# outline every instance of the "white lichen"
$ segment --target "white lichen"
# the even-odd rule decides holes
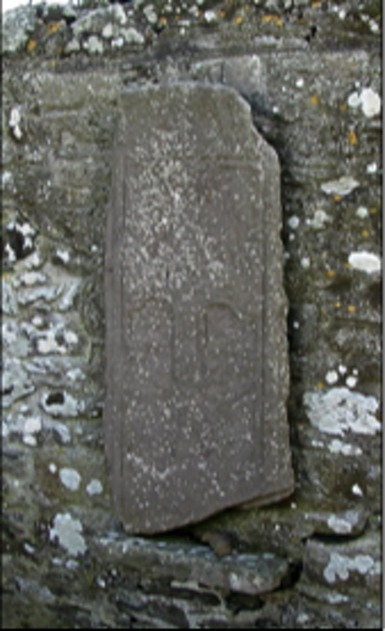
[[[363,112],[366,117],[373,117],[379,114],[381,110],[381,99],[379,95],[371,88],[364,88],[361,93],[361,107]]]
[[[77,344],[79,340],[78,335],[74,332],[70,330],[64,332],[64,339],[67,345],[68,344],[69,346],[73,346]]]
[[[113,4],[109,9],[112,18],[122,26],[126,24],[128,20],[128,19],[123,7],[119,4]]]
[[[340,554],[332,551],[329,562],[323,573],[327,582],[333,584],[338,580],[346,581],[349,577],[350,572],[356,572],[362,575],[372,573],[375,569],[375,563],[373,558],[368,555],[358,555],[353,558]]]
[[[206,10],[204,14],[204,18],[206,22],[210,24],[211,23],[215,22],[217,19],[217,15],[215,11],[211,10]]]
[[[376,273],[380,272],[381,268],[381,259],[378,255],[365,251],[361,251],[357,252],[352,252],[349,256],[348,261],[352,268],[369,274]]]
[[[329,370],[325,376],[325,381],[330,385],[331,385],[337,382],[339,378],[338,373],[334,370]]]
[[[81,482],[81,477],[79,473],[75,469],[71,468],[63,467],[65,468],[60,469],[59,474],[60,479],[63,485],[68,489],[74,492],[78,490]]]
[[[335,515],[330,516],[327,523],[330,529],[335,533],[341,535],[347,535],[352,532],[353,528],[357,524],[359,520],[359,514],[355,511],[347,511],[343,516]]]
[[[369,215],[368,209],[366,207],[362,206],[361,206],[357,208],[356,212],[356,216],[360,218],[360,219],[364,219],[368,217]]]
[[[157,22],[157,15],[154,6],[151,4],[144,7],[143,12],[147,20],[151,25],[155,25]]]
[[[327,194],[330,194],[342,196],[346,196],[359,186],[359,182],[350,176],[343,176],[337,180],[333,180],[326,182],[321,185],[321,190]]]
[[[362,111],[365,116],[370,118],[375,116],[379,114],[381,110],[381,99],[379,95],[371,88],[365,88],[359,93],[356,91],[351,94],[348,99],[348,105],[352,108],[357,108],[361,106]]]
[[[132,27],[128,27],[130,28],[123,29],[121,30],[121,34],[126,43],[130,45],[143,45],[145,41],[144,37],[139,31]]]
[[[124,45],[125,41],[123,37],[121,36],[120,36],[117,38],[112,40],[111,43],[111,47],[114,48],[122,48]]]
[[[331,222],[331,218],[330,217],[326,212],[321,209],[317,209],[314,214],[313,218],[311,219],[307,219],[306,221],[307,225],[310,225],[313,229],[318,230],[322,229],[324,228],[326,223],[330,223]]]
[[[83,43],[83,47],[91,54],[102,54],[104,50],[104,46],[102,41],[96,36],[92,35],[87,41]]]
[[[372,162],[374,163],[369,163],[366,168],[366,172],[369,174],[373,174],[377,173],[378,167],[378,166],[376,162]]]
[[[42,429],[42,421],[40,417],[31,417],[27,419],[26,420],[24,426],[24,432],[27,434],[34,434],[39,433]]]
[[[300,220],[298,216],[294,215],[288,219],[288,225],[292,230],[296,230],[298,227],[300,223]]]
[[[349,432],[357,434],[374,435],[381,430],[381,424],[377,419],[375,415],[379,407],[378,399],[373,396],[367,396],[343,387],[334,387],[327,391],[316,391],[304,393],[304,402],[311,424],[320,431],[328,434],[342,436]]]
[[[36,285],[43,284],[45,283],[47,279],[46,275],[43,274],[38,272],[32,271],[30,271],[25,273],[20,276],[20,284],[29,287]]]
[[[68,42],[65,47],[64,52],[67,54],[69,54],[80,51],[81,47],[80,42],[75,38],[74,38]]]
[[[345,456],[359,456],[363,453],[361,448],[344,442],[338,439],[333,439],[330,443],[328,447],[329,451],[334,454],[341,454]]]
[[[70,260],[70,254],[68,250],[62,249],[60,248],[56,250],[55,255],[55,256],[65,264],[67,264]]]
[[[12,108],[10,113],[9,126],[14,137],[19,141],[22,137],[22,132],[20,127],[21,119],[21,115],[19,105]]]
[[[103,491],[103,487],[101,483],[98,479],[92,479],[89,483],[86,488],[87,493],[91,496],[101,494]]]
[[[86,544],[83,536],[82,535],[83,528],[81,523],[79,520],[75,519],[68,513],[59,513],[54,517],[53,527],[49,529],[49,537],[50,541],[58,541],[59,545],[65,549],[67,553],[73,556],[83,555],[86,551]]]
[[[357,377],[352,375],[348,377],[347,378],[345,382],[347,386],[351,389],[353,389],[357,384]]]

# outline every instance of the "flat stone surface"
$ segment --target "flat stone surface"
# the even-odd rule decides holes
[[[309,540],[306,544],[304,559],[304,570],[302,578],[303,583],[320,584],[335,588],[342,592],[348,591],[353,587],[364,589],[370,587],[372,593],[377,592],[378,598],[380,594],[382,570],[380,537],[379,533],[370,533],[358,539],[339,544],[329,544],[314,540]]]
[[[253,595],[263,594],[277,589],[288,572],[288,562],[281,557],[271,554],[239,554],[220,559],[206,546],[182,542],[160,541],[131,537],[114,539],[106,537],[95,543],[95,553],[105,556],[110,564],[121,562],[127,571],[148,569],[148,579],[161,579],[166,584],[171,580],[171,586],[188,587],[198,589],[207,589],[224,593],[239,593]]]
[[[288,372],[286,336],[286,301],[282,286],[282,260],[279,162],[274,151],[254,129],[248,105],[233,89],[189,83],[131,89],[123,94],[112,160],[113,179],[107,231],[105,288],[107,336],[107,394],[104,416],[107,454],[116,509],[129,533],[156,533],[197,521],[228,507],[252,501],[260,505],[289,495],[293,489],[286,411]]]

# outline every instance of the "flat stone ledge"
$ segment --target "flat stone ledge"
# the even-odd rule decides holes
[[[208,547],[197,544],[159,541],[137,537],[130,537],[119,539],[104,537],[91,546],[96,556],[118,566],[142,571],[146,567],[146,578],[169,580],[171,586],[194,588],[198,591],[205,588],[226,595],[234,593],[256,596],[276,590],[281,584],[288,571],[288,564],[286,560],[272,554],[236,554],[223,558],[218,558]]]

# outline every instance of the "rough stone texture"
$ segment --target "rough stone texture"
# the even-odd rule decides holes
[[[286,300],[283,292],[279,170],[277,156],[254,129],[248,104],[230,89],[190,83],[130,90],[122,96],[122,112],[117,131],[113,157],[112,201],[108,216],[106,256],[107,394],[105,409],[105,430],[107,454],[116,506],[128,532],[140,533],[160,532],[195,522],[232,505],[254,500],[257,505],[273,502],[292,493],[293,485],[286,415],[288,372],[286,329]]]
[[[122,5],[128,21],[122,25],[108,13],[100,32],[74,34],[74,18],[87,12],[74,8],[71,17],[63,17],[63,8],[46,8],[34,19],[13,21],[22,32],[18,51],[5,51],[3,62],[3,343],[10,373],[2,386],[7,406],[3,416],[3,627],[18,628],[235,628],[381,628],[381,593],[378,584],[378,540],[381,524],[381,379],[380,244],[381,172],[381,62],[380,51],[381,3],[375,0],[318,2],[314,0],[275,0],[193,3],[155,0]],[[175,80],[232,85],[250,104],[255,127],[280,155],[284,257],[284,286],[289,299],[290,391],[288,410],[296,489],[294,497],[277,505],[245,511],[234,508],[175,535],[147,539],[136,567],[130,566],[131,546],[122,554],[125,537],[114,517],[105,470],[102,413],[104,398],[103,246],[111,175],[112,138],[117,121],[119,98],[124,88]],[[238,555],[273,555],[278,562],[265,565],[273,584],[277,565],[287,572],[273,591],[255,595],[201,587],[188,579],[173,584],[175,557],[171,543],[180,545],[180,559],[194,572],[196,556],[188,554],[197,544],[192,537],[217,553],[207,557],[209,563],[236,561]],[[114,28],[132,28],[143,36],[142,44],[126,42],[123,34],[111,39],[100,34],[110,21]],[[170,549],[168,568],[163,577],[151,545]],[[62,484],[61,470],[74,470],[81,476],[77,491]],[[360,183],[350,191],[324,192],[343,178]],[[104,52],[91,55],[83,45],[93,36],[102,40]],[[152,25],[142,10],[151,4],[159,22]],[[359,409],[373,432],[359,433]],[[241,59],[250,70],[242,79]],[[345,411],[329,408],[332,399]]]

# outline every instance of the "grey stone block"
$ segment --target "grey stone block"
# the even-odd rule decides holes
[[[282,284],[280,173],[277,155],[253,127],[248,104],[232,89],[191,83],[136,88],[123,93],[112,159],[113,180],[107,231],[105,286],[107,335],[107,395],[104,418],[107,456],[117,512],[130,533],[156,533],[197,521],[228,507],[250,502],[262,504],[281,499],[293,491],[286,409],[288,374],[286,331],[286,301]]]

